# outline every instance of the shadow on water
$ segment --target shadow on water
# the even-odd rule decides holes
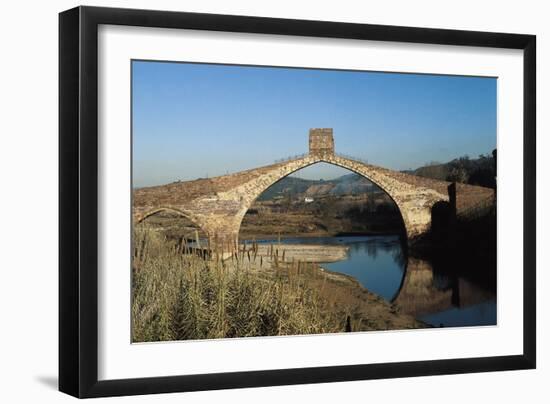
[[[496,267],[490,262],[468,262],[463,259],[451,258],[443,256],[436,257],[430,261],[412,256],[407,257],[406,250],[398,236],[344,236],[339,237],[305,238],[291,238],[283,240],[282,243],[299,244],[342,244],[348,246],[348,255],[346,260],[322,264],[328,270],[342,273],[352,276],[370,291],[377,294],[396,305],[400,310],[434,326],[442,327],[496,325]]]

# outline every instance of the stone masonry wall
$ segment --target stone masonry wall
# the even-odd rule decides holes
[[[320,156],[329,154],[332,155],[334,154],[334,145],[333,130],[330,128],[315,128],[309,130],[309,155],[316,155]]]
[[[145,188],[135,190],[133,196],[133,215],[134,223],[141,221],[150,214],[166,209],[180,213],[196,223],[212,238],[225,245],[234,245],[238,239],[238,234],[242,220],[247,211],[261,193],[279,180],[300,169],[319,162],[324,162],[348,169],[369,179],[385,191],[395,202],[401,212],[408,239],[412,241],[428,232],[431,226],[431,210],[435,203],[449,200],[447,192],[448,182],[429,179],[390,170],[335,155],[331,153],[312,153],[305,157],[224,176],[185,182],[178,182],[162,186]],[[479,202],[487,200],[492,197],[494,190],[457,183],[457,212],[465,211]]]

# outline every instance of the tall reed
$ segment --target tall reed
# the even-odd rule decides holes
[[[259,261],[259,267],[255,265],[257,249],[255,245],[253,255],[236,252],[233,257],[225,261],[218,259],[205,259],[195,254],[185,242],[177,243],[167,240],[152,228],[140,224],[134,231],[134,246],[132,288],[132,335],[135,342],[278,335],[290,335],[335,332],[343,331],[342,319],[326,308],[326,304],[317,291],[308,285],[308,277],[314,276],[312,271],[301,270],[300,264],[286,264],[279,261],[278,252],[274,255],[278,268],[274,273],[267,270],[253,270],[263,267],[263,257]]]

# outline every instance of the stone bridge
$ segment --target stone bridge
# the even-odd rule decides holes
[[[371,165],[355,159],[341,156],[335,153],[332,129],[311,129],[309,139],[309,153],[293,159],[262,167],[217,177],[137,189],[133,193],[133,222],[138,223],[150,215],[166,210],[181,214],[192,221],[205,232],[212,243],[234,246],[237,244],[239,231],[243,217],[254,202],[265,190],[278,181],[296,171],[317,163],[323,162],[344,168],[363,176],[375,184],[388,194],[396,204],[401,214],[407,239],[411,242],[429,232],[432,224],[432,210],[437,203],[451,203],[456,213],[466,210],[493,199],[493,190],[486,188],[456,183],[456,193],[449,198],[448,188],[450,183],[416,176]]]

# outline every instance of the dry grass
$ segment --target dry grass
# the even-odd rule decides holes
[[[325,292],[312,279],[319,277],[318,270],[304,264],[294,263],[269,270],[260,270],[249,252],[229,260],[204,260],[187,250],[183,250],[147,225],[137,226],[134,232],[132,323],[133,342],[221,338],[234,337],[328,333],[345,331],[346,323],[345,313],[329,310]]]

